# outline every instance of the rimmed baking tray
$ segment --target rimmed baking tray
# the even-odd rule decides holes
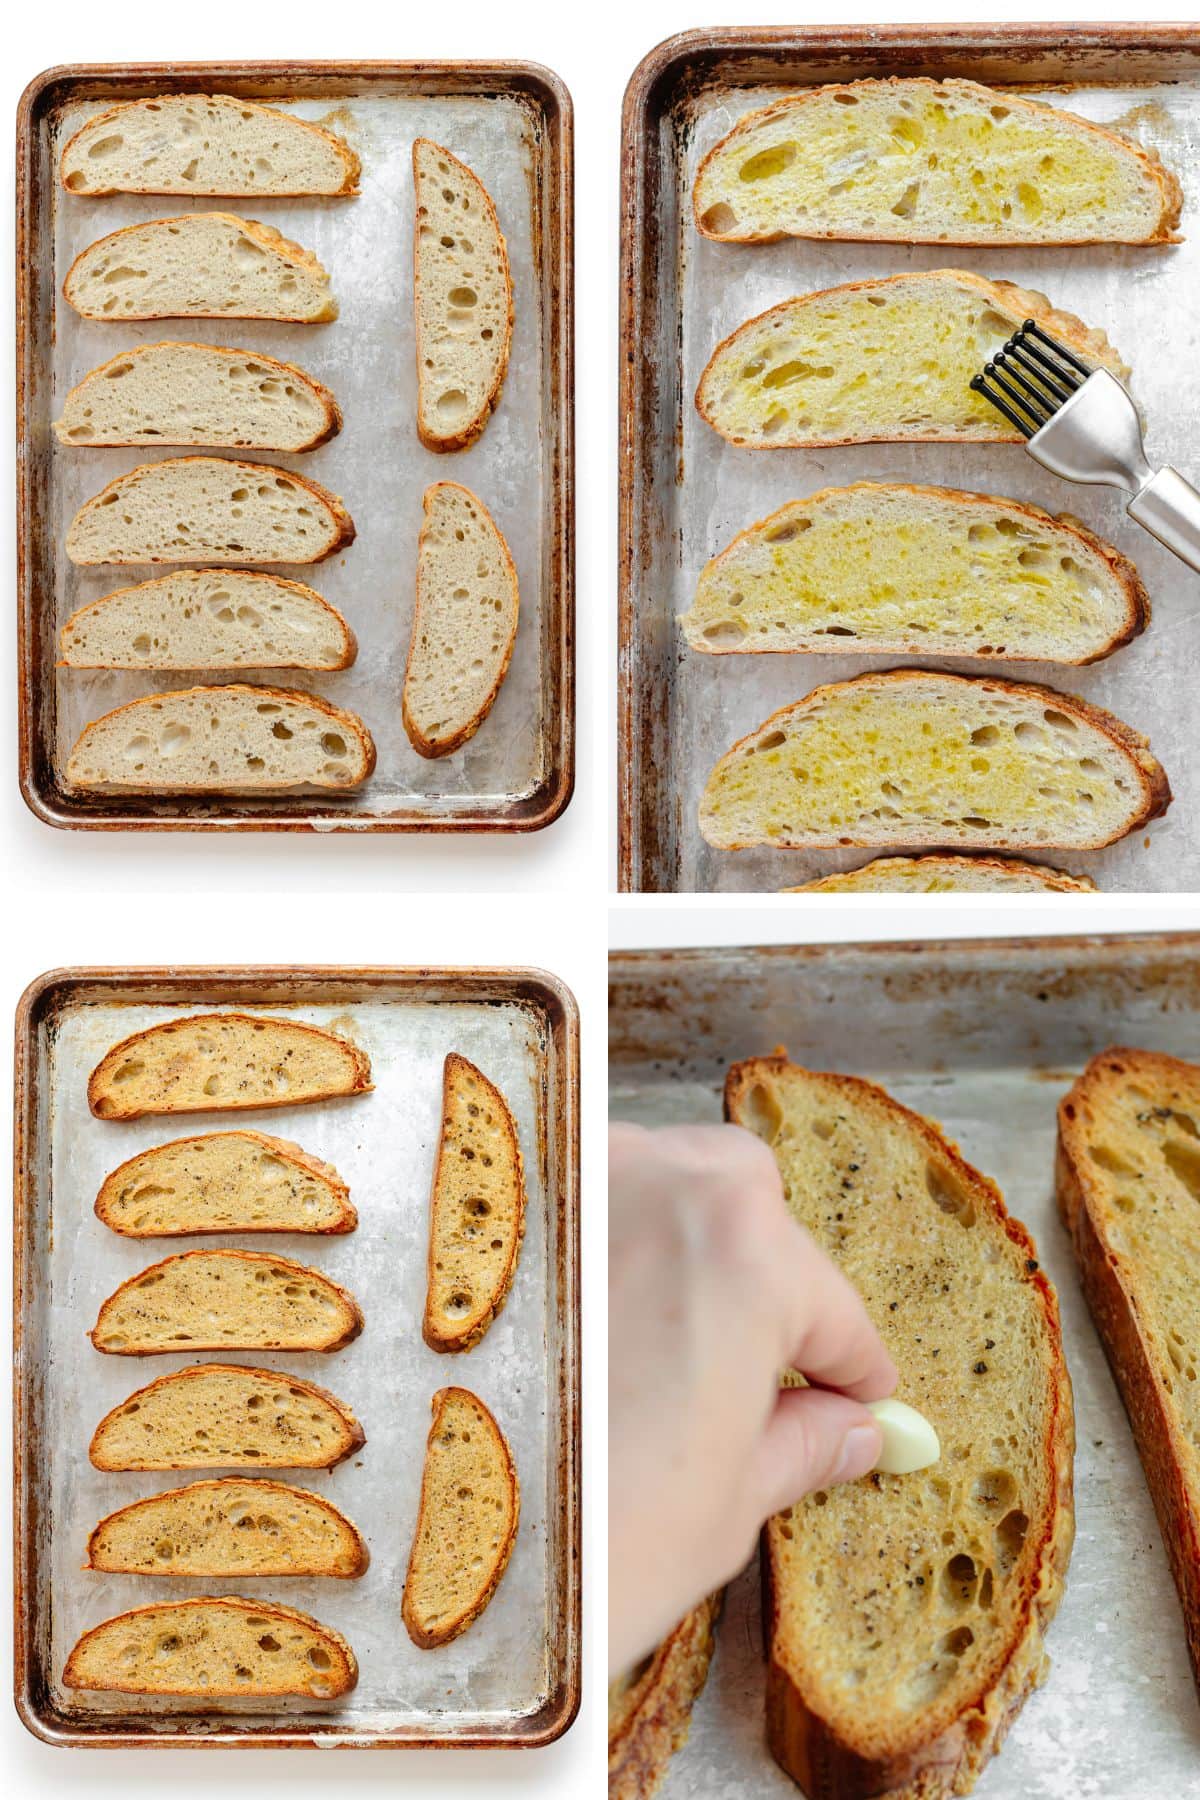
[[[854,279],[951,266],[1043,290],[1059,305],[1106,329],[1133,368],[1133,389],[1147,416],[1152,457],[1195,473],[1200,346],[1193,299],[1200,276],[1200,29],[1191,25],[1018,24],[844,26],[693,31],[665,42],[642,62],[626,93],[623,121],[619,642],[619,884],[629,891],[776,890],[867,859],[870,852],[714,851],[700,836],[696,810],[705,779],[721,753],[778,707],[863,670],[917,664],[1045,682],[1097,702],[1149,737],[1177,793],[1167,818],[1106,850],[1064,857],[1107,889],[1187,890],[1200,887],[1200,840],[1192,826],[1200,787],[1200,735],[1195,730],[1189,670],[1200,650],[1200,583],[1125,516],[1116,492],[1057,481],[1014,445],[916,444],[757,452],[732,448],[697,416],[692,397],[715,344],[744,320],[787,297]],[[788,91],[824,82],[890,75],[960,76],[1034,95],[1109,124],[1157,150],[1183,180],[1185,242],[1173,247],[995,248],[804,242],[749,246],[703,240],[691,220],[691,184],[700,156],[745,113]],[[1151,593],[1156,619],[1138,642],[1089,669],[962,659],[700,654],[687,649],[677,623],[706,560],[743,528],[790,499],[860,479],[931,483],[1005,495],[1076,515],[1134,559]]]
[[[580,1684],[578,1222],[578,1018],[572,994],[558,979],[533,969],[73,969],[42,975],[23,996],[16,1019],[15,1180],[15,1694],[21,1720],[41,1739],[68,1746],[524,1747],[549,1743],[571,1724]],[[354,1409],[366,1432],[366,1446],[331,1472],[285,1471],[278,1478],[330,1496],[367,1537],[372,1564],[360,1581],[266,1580],[215,1583],[102,1575],[80,1569],[88,1531],[105,1512],[192,1476],[98,1472],[87,1459],[89,1434],[106,1411],[149,1380],[195,1361],[229,1360],[285,1370],[326,1385]],[[262,1250],[261,1236],[142,1242],[120,1238],[96,1220],[91,1206],[102,1175],[139,1149],[191,1132],[235,1127],[239,1121],[294,1140],[336,1166],[350,1185],[360,1225],[345,1238],[271,1237],[278,1252],[317,1267],[354,1291],[366,1318],[362,1336],[334,1355],[100,1356],[85,1337],[101,1301],[122,1280],[172,1250],[224,1244]],[[245,1592],[295,1605],[343,1631],[359,1657],[359,1685],[339,1703],[233,1700],[212,1703],[66,1690],[60,1681],[65,1658],[79,1632],[133,1605],[204,1591]],[[363,1098],[267,1112],[149,1119],[118,1125],[89,1116],[86,1074],[113,1041],[158,1019],[229,1005],[321,1023],[348,1035],[370,1054],[375,1091]],[[517,1122],[527,1178],[527,1230],[510,1299],[480,1344],[468,1355],[438,1356],[421,1341],[429,1183],[440,1123],[442,1056],[453,1047],[476,1061],[504,1090]],[[512,1446],[521,1487],[521,1520],[512,1559],[493,1601],[470,1631],[436,1652],[411,1645],[399,1615],[433,1393],[447,1383],[469,1386],[493,1409]]]
[[[573,125],[570,95],[558,77],[535,63],[310,62],[78,65],[46,71],[26,89],[17,117],[17,238],[20,782],[27,803],[46,823],[73,828],[527,831],[549,824],[570,800],[574,773],[573,276]],[[64,554],[65,531],[79,504],[154,451],[60,448],[50,429],[68,389],[92,368],[129,345],[182,338],[258,351],[294,361],[332,388],[345,414],[342,434],[306,456],[246,455],[307,474],[343,497],[358,528],[355,543],[324,563],[282,571],[311,585],[345,613],[360,640],[358,661],[343,673],[251,672],[244,680],[317,691],[365,719],[379,748],[377,770],[357,794],[274,797],[85,797],[65,785],[66,756],[85,723],[129,698],[231,676],[58,670],[57,630],[75,607],[155,572],[151,567],[77,569]],[[121,195],[88,200],[62,192],[56,162],[65,136],[106,104],[161,93],[213,89],[278,105],[341,133],[363,160],[357,199],[198,199]],[[416,438],[412,295],[412,139],[423,133],[448,144],[476,169],[495,199],[513,267],[515,324],[511,358],[499,409],[474,447],[455,456],[428,453]],[[76,252],[126,223],[215,208],[262,218],[316,253],[330,273],[340,317],[322,327],[233,320],[164,320],[116,325],[80,319],[61,297],[62,278]],[[519,572],[520,620],[512,664],[489,718],[461,752],[430,762],[411,749],[401,721],[400,698],[411,618],[423,489],[441,479],[474,487],[504,530]]]
[[[1079,1288],[1074,1258],[1053,1199],[1055,1106],[1087,1059],[1115,1041],[1200,1060],[1200,933],[1174,935],[715,949],[613,954],[610,958],[609,1060],[611,1116],[651,1124],[720,1119],[722,1082],[730,1061],[783,1046],[802,1065],[868,1076],[945,1128],[971,1162],[1000,1182],[1009,1209],[1030,1228],[1059,1297],[1076,1413],[1076,1538],[1062,1606],[1046,1637],[1051,1664],[1046,1683],[1027,1703],[977,1786],[980,1799],[1089,1795],[1151,1800],[1195,1790],[1200,1724],[1178,1600],[1127,1420]],[[730,1586],[709,1683],[696,1707],[689,1744],[672,1762],[663,1797],[748,1793],[786,1800],[798,1791],[771,1759],[764,1742],[764,1683],[757,1571],[753,1566]]]

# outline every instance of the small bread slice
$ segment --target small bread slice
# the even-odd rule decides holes
[[[347,1038],[302,1021],[226,1011],[171,1019],[128,1036],[110,1049],[88,1078],[88,1103],[96,1118],[131,1119],[147,1115],[280,1107],[372,1092],[369,1057]]]
[[[897,1397],[919,1408],[939,1433],[941,1462],[914,1475],[873,1474],[808,1496],[767,1523],[762,1546],[769,1747],[779,1764],[808,1795],[948,1796],[967,1792],[1045,1671],[1044,1634],[1062,1595],[1073,1536],[1073,1410],[1055,1295],[1026,1228],[1007,1214],[998,1188],[968,1163],[936,1127],[866,1080],[799,1069],[779,1053],[733,1065],[725,1089],[726,1117],[760,1135],[776,1155],[790,1212],[853,1283],[901,1374]]]
[[[414,749],[429,759],[452,753],[472,738],[490,712],[509,667],[518,624],[519,598],[517,574],[506,540],[483,503],[471,491],[455,483],[438,482],[425,490],[423,521],[419,539],[415,606],[402,697],[403,723]]]
[[[700,379],[695,402],[702,417],[731,444],[752,449],[815,447],[882,441],[1024,441],[969,382],[1029,317],[1091,367],[1106,367],[1122,379],[1129,371],[1102,333],[1054,307],[1045,295],[960,270],[944,269],[855,282],[786,300],[746,322],[718,345]]]
[[[503,1306],[512,1282],[526,1224],[523,1164],[515,1122],[502,1093],[467,1058],[452,1052],[444,1061],[442,1123],[431,1188],[427,1294],[423,1322],[423,1341],[436,1352],[466,1351],[479,1342]]]
[[[54,429],[60,444],[86,446],[188,445],[303,452],[327,442],[341,430],[342,415],[331,391],[297,366],[256,352],[182,342],[165,342],[131,347],[90,372],[68,394]]]
[[[481,434],[498,402],[508,363],[513,321],[513,292],[506,245],[490,195],[473,171],[452,153],[427,138],[417,138],[412,150],[415,203],[414,250],[414,296],[418,390],[417,429],[422,444],[433,452],[455,452],[469,447]]]
[[[367,1438],[353,1412],[325,1389],[293,1375],[237,1365],[198,1364],[161,1377],[132,1394],[101,1420],[90,1441],[89,1458],[97,1469],[142,1471],[241,1467],[253,1469],[332,1468],[362,1448]]]
[[[230,1249],[188,1251],[163,1259],[125,1281],[100,1307],[96,1325],[89,1334],[94,1347],[105,1354],[140,1355],[219,1350],[258,1350],[329,1353],[341,1349],[361,1333],[364,1318],[353,1296],[320,1272],[290,1259],[265,1253]]]
[[[121,193],[210,196],[256,196],[351,195],[358,193],[359,157],[330,130],[273,107],[222,94],[169,94],[117,104],[96,113],[68,140],[60,160],[60,180],[70,193],[93,196]]]
[[[878,858],[854,870],[834,874],[780,891],[787,892],[881,892],[904,893],[1032,891],[1095,892],[1095,883],[1088,878],[1015,858],[944,854],[912,858],[896,856]]]
[[[1175,241],[1183,194],[1177,178],[1162,167],[1155,153],[1104,127],[1053,106],[963,80],[892,77],[810,88],[748,114],[703,158],[692,195],[699,231],[724,242],[768,242],[785,237],[952,244],[1166,243]]]
[[[315,256],[267,224],[221,211],[158,219],[127,226],[93,243],[76,257],[64,280],[64,297],[81,316],[109,322],[179,317],[256,318],[305,323],[326,322],[338,317],[328,274]]]
[[[95,1216],[120,1235],[132,1238],[172,1237],[231,1232],[249,1233],[284,1232],[327,1235],[348,1233],[357,1227],[357,1213],[349,1198],[349,1189],[336,1170],[289,1141],[248,1129],[182,1138],[151,1148],[125,1161],[104,1180],[95,1202]]]
[[[295,1695],[322,1699],[338,1697],[354,1688],[359,1674],[353,1652],[341,1634],[301,1611],[272,1602],[233,1597],[209,1597],[149,1604],[123,1613],[86,1632],[72,1651],[62,1676],[65,1687],[133,1693],[214,1697]]]
[[[236,1578],[251,1576],[306,1576],[351,1579],[361,1578],[370,1563],[367,1547],[356,1526],[331,1502],[303,1489],[268,1479],[224,1479],[200,1481],[138,1500],[104,1518],[89,1535],[85,1567],[96,1571],[177,1577]]]
[[[353,520],[337,495],[291,470],[226,458],[186,456],[140,465],[113,480],[80,508],[67,531],[68,558],[79,565],[162,563],[307,564],[320,562],[355,540]]]
[[[978,849],[1101,848],[1165,812],[1172,799],[1168,779],[1141,736],[1101,708],[1052,688],[906,668],[819,687],[776,713],[725,753],[708,778],[700,803],[700,830],[718,848],[940,847]]]
[[[940,488],[865,482],[823,490],[784,506],[740,534],[705,566],[682,627],[690,648],[711,653],[925,654],[1082,664],[1098,661],[1135,638],[1149,622],[1150,601],[1133,563],[1078,522],[1016,501]]]
[[[608,1800],[650,1800],[662,1783],[671,1757],[685,1744],[689,1733],[692,1709],[706,1682],[715,1644],[715,1626],[722,1598],[718,1593],[691,1611],[657,1648],[629,1674],[611,1683],[608,1690]]]
[[[1059,1207],[1072,1239],[1084,1294],[1126,1408],[1181,1602],[1194,1676],[1200,1688],[1200,1466],[1195,1449],[1200,1433],[1200,1355],[1196,1274],[1200,1261],[1200,1066],[1152,1051],[1114,1046],[1093,1059],[1060,1104],[1056,1182]]]
[[[413,1643],[431,1649],[451,1641],[467,1629],[486,1609],[508,1564],[517,1531],[519,1512],[519,1483],[509,1447],[492,1414],[478,1397],[463,1388],[444,1388],[432,1396],[433,1419],[427,1444],[419,1508],[403,1592],[402,1617]]]

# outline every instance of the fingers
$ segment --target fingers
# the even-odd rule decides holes
[[[759,1442],[755,1478],[758,1512],[764,1518],[787,1508],[808,1492],[860,1477],[873,1467],[883,1447],[880,1426],[861,1404],[842,1395],[819,1389],[793,1389],[781,1391],[774,1411]]]
[[[815,1385],[832,1388],[863,1402],[890,1396],[898,1381],[897,1371],[855,1288],[805,1231],[789,1218],[778,1271],[789,1299],[784,1319],[783,1360]]]

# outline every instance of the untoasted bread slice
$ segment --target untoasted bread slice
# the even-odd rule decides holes
[[[463,1633],[486,1609],[507,1566],[517,1532],[519,1512],[519,1482],[509,1447],[492,1414],[477,1396],[461,1388],[445,1388],[434,1394],[418,1514],[403,1592],[402,1617],[413,1642],[423,1648],[437,1648]]]
[[[886,892],[903,893],[1032,891],[1095,892],[1095,883],[1088,878],[1014,858],[946,854],[910,858],[897,856],[877,858],[857,869],[817,879],[783,892]]]
[[[331,1468],[356,1452],[367,1439],[351,1410],[323,1388],[292,1375],[235,1365],[199,1364],[162,1377],[135,1392],[103,1418],[92,1436],[89,1453],[92,1464],[102,1470],[162,1470],[242,1467],[254,1469]]]
[[[901,1374],[897,1397],[918,1407],[939,1433],[941,1462],[912,1476],[873,1475],[810,1495],[768,1523],[763,1544],[769,1745],[776,1759],[812,1800],[871,1794],[919,1799],[967,1792],[1044,1670],[1044,1632],[1061,1596],[1072,1540],[1073,1412],[1055,1297],[1027,1230],[1007,1214],[998,1188],[966,1162],[937,1128],[867,1081],[803,1070],[780,1053],[734,1065],[726,1082],[726,1117],[762,1136],[776,1155],[790,1212],[854,1283]]]
[[[76,257],[63,282],[64,298],[83,317],[113,322],[178,317],[258,318],[300,323],[325,322],[338,317],[328,274],[315,256],[267,224],[221,211],[150,220],[127,226],[93,243]]]
[[[263,1108],[309,1103],[373,1091],[368,1056],[347,1038],[298,1020],[225,1012],[171,1019],[133,1034],[109,1049],[88,1080],[88,1099],[91,1112],[101,1119],[133,1119],[149,1114]]]
[[[96,1349],[107,1354],[140,1355],[217,1350],[260,1350],[326,1353],[341,1349],[361,1333],[364,1318],[352,1295],[318,1271],[290,1259],[269,1254],[230,1249],[188,1251],[164,1259],[125,1281],[102,1305],[90,1338]]]
[[[329,1235],[351,1232],[359,1222],[346,1185],[336,1170],[289,1141],[248,1129],[182,1138],[151,1148],[125,1161],[104,1180],[95,1203],[96,1217],[116,1232],[130,1238],[170,1237],[232,1232],[249,1233],[282,1232]]]
[[[151,1604],[122,1613],[85,1633],[72,1651],[62,1676],[65,1687],[145,1694],[167,1694],[205,1697],[298,1695],[322,1699],[340,1696],[356,1686],[358,1671],[352,1650],[340,1633],[300,1611],[274,1602],[231,1597],[207,1597]]]
[[[360,1578],[370,1563],[367,1547],[356,1526],[331,1502],[303,1489],[265,1478],[204,1480],[137,1500],[101,1520],[89,1536],[85,1566],[95,1571],[177,1577],[232,1578],[251,1576],[306,1576],[352,1579]]]
[[[685,1743],[690,1729],[692,1708],[706,1681],[715,1644],[714,1632],[721,1596],[715,1594],[689,1613],[648,1658],[626,1676],[610,1684],[608,1692],[608,1800],[650,1800],[665,1777],[670,1759]]]

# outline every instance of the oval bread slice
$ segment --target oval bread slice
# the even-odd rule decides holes
[[[715,1594],[695,1608],[637,1669],[610,1684],[608,1691],[608,1800],[649,1800],[665,1777],[669,1760],[687,1741],[693,1707],[706,1682],[715,1645],[715,1628],[721,1597]]]
[[[1097,706],[1050,688],[919,670],[892,670],[818,688],[791,706],[783,707],[724,754],[707,779],[700,805],[700,831],[717,848],[932,847],[998,849],[1103,847],[1165,812],[1172,799],[1168,779],[1141,736]]]
[[[102,1519],[89,1536],[85,1566],[96,1571],[178,1577],[308,1576],[353,1579],[362,1577],[370,1561],[365,1541],[351,1521],[332,1503],[305,1490],[272,1480],[229,1478],[196,1482],[138,1500]]]
[[[231,1597],[210,1597],[150,1604],[123,1613],[86,1632],[69,1655],[62,1680],[66,1687],[134,1693],[213,1697],[297,1695],[320,1699],[337,1697],[355,1687],[358,1671],[351,1647],[339,1633],[302,1612],[273,1602]]]
[[[182,1138],[151,1148],[125,1161],[104,1180],[95,1202],[94,1211],[103,1224],[129,1238],[214,1234],[219,1232],[341,1234],[355,1230],[358,1218],[347,1187],[335,1169],[289,1141],[254,1131],[244,1130]]]
[[[364,1317],[352,1295],[318,1271],[290,1259],[259,1252],[219,1249],[184,1252],[164,1259],[125,1281],[102,1305],[90,1337],[95,1349],[107,1354],[140,1355],[217,1350],[260,1350],[326,1353],[339,1350],[361,1333]]]
[[[1095,883],[1088,878],[1014,858],[946,854],[911,858],[896,856],[878,858],[857,869],[829,875],[782,892],[881,892],[904,893],[1031,891],[1095,892]]]
[[[127,226],[93,243],[76,257],[64,280],[64,298],[81,316],[109,322],[178,317],[259,318],[293,322],[325,322],[338,317],[328,274],[314,255],[266,224],[219,211],[154,220]]]
[[[292,1375],[237,1365],[198,1364],[159,1378],[131,1395],[103,1418],[91,1438],[89,1457],[95,1467],[104,1470],[159,1470],[243,1467],[255,1469],[332,1468],[361,1448],[367,1439],[353,1412],[325,1389]]]

